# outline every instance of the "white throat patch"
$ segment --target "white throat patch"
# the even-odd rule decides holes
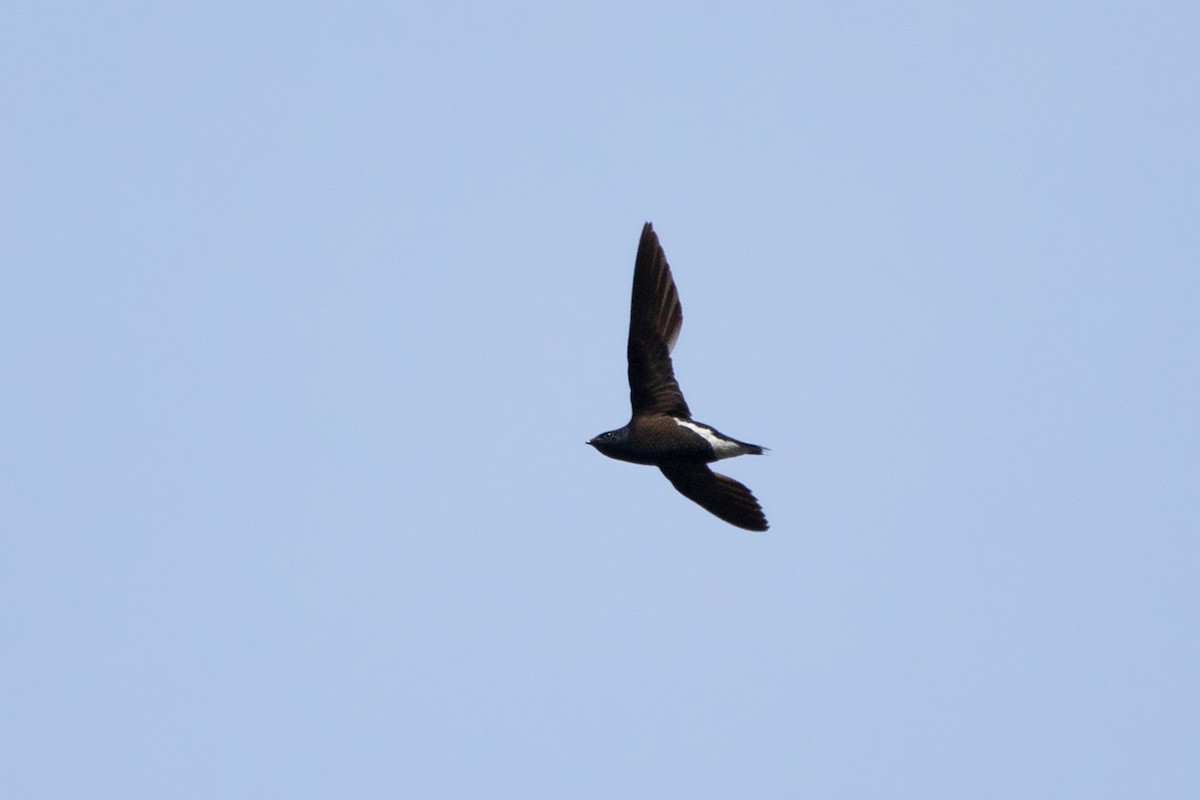
[[[712,447],[715,456],[719,459],[739,455],[744,451],[740,445],[721,438],[710,429],[702,425],[690,421],[674,418],[677,424],[699,435]]]

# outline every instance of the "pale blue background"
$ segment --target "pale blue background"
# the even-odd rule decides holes
[[[0,332],[3,555],[0,561],[0,796],[7,798],[1200,798],[1200,8],[1194,2],[406,4],[214,3],[17,3],[0,12]],[[633,256],[643,221],[655,222],[677,277],[686,317],[675,365],[696,417],[774,452],[723,465],[761,497],[773,528],[758,536],[724,525],[676,494],[657,472],[604,459],[582,442],[627,420],[624,349]]]

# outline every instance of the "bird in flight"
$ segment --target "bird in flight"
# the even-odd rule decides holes
[[[744,454],[762,454],[765,448],[728,437],[710,426],[694,420],[676,380],[670,356],[682,326],[682,308],[665,254],[649,221],[643,227],[635,264],[627,354],[632,417],[625,427],[599,434],[586,442],[613,459],[658,467],[677,491],[726,522],[750,531],[765,531],[769,525],[758,502],[748,487],[724,475],[712,472],[708,463]]]

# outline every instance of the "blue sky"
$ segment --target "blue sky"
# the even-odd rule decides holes
[[[1193,3],[753,3],[724,7],[689,4],[210,4],[16,4],[0,12],[0,340],[2,480],[0,795],[19,798],[410,797],[1112,798],[1200,796],[1200,430],[1200,12]],[[725,525],[678,495],[656,471],[603,459],[583,441],[628,419],[624,345],[636,236],[652,219],[674,270],[686,317],[674,365],[695,417],[773,452],[721,465],[760,497],[773,528],[756,536]]]

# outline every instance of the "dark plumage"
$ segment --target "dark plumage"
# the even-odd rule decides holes
[[[674,375],[670,355],[682,326],[682,308],[666,257],[650,222],[643,229],[635,264],[627,354],[632,416],[627,426],[600,434],[587,442],[608,457],[658,467],[678,491],[724,521],[748,530],[763,531],[769,527],[761,508],[748,488],[726,476],[712,472],[707,463],[743,454],[762,454],[765,448],[735,440],[693,419]]]

